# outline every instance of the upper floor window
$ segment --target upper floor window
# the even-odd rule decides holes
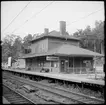
[[[47,51],[47,45],[45,43],[41,43],[43,44],[40,44],[38,50],[40,51],[38,52],[43,52]]]
[[[25,49],[25,54],[27,54],[31,52],[31,49]]]

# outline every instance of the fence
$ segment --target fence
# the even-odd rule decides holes
[[[68,68],[67,67],[66,72],[69,73],[82,74],[87,74],[87,72],[92,73],[96,72],[94,71],[96,70],[92,69],[89,71],[88,72],[86,67],[77,67],[73,68],[71,67],[72,68]]]

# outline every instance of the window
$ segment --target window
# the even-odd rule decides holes
[[[43,67],[44,66],[44,62],[38,62],[38,67]]]
[[[51,61],[51,67],[53,67],[57,68],[58,67],[58,63],[53,61]]]
[[[47,45],[44,43],[43,43],[39,45],[38,52],[43,52],[47,51]]]
[[[69,67],[73,67],[73,59],[69,59]]]
[[[44,66],[44,62],[41,62],[40,66],[43,67]]]

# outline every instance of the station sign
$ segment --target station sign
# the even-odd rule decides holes
[[[46,60],[53,61],[58,61],[59,59],[59,57],[50,56],[46,56]]]

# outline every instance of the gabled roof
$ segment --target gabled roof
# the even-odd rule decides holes
[[[44,52],[36,54],[35,53],[33,54],[28,54],[20,58],[28,58],[40,56],[52,55],[65,56],[72,56],[87,57],[101,56],[105,56],[103,55],[98,53],[88,50],[72,45],[64,44],[58,47],[48,51],[49,52]]]
[[[80,39],[73,36],[70,36],[66,31],[66,34],[65,35],[61,35],[60,32],[54,30],[48,33],[48,35],[46,34],[41,34],[41,35],[36,37],[36,38],[31,41],[32,42],[39,40],[46,37],[46,38],[49,37],[63,39],[68,39],[75,40],[79,41]]]

